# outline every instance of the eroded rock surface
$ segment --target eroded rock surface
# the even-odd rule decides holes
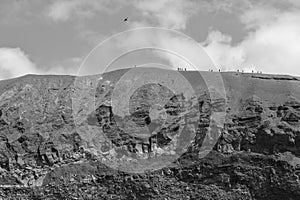
[[[222,74],[226,91],[226,100],[220,98],[212,101],[206,87],[197,87],[205,84],[203,80],[199,80],[192,72],[181,72],[184,77],[191,82],[197,93],[194,103],[186,101],[182,95],[174,94],[170,89],[158,84],[151,84],[140,87],[131,97],[129,108],[131,117],[121,119],[113,113],[113,108],[110,101],[115,84],[124,71],[117,71],[103,75],[101,79],[94,77],[98,80],[96,85],[86,79],[74,85],[75,77],[69,76],[36,76],[30,75],[0,82],[0,197],[6,199],[300,199],[300,84],[297,77],[227,73]],[[196,131],[184,154],[169,165],[161,169],[137,174],[119,171],[105,165],[105,159],[109,160],[129,158],[134,159],[149,159],[164,153],[180,132],[186,119],[186,114],[192,123],[197,123],[190,128]],[[211,126],[211,113],[226,110],[226,119],[223,127]],[[202,159],[203,146],[214,144],[213,150]],[[82,95],[81,101],[76,103],[77,107],[72,104],[73,96]],[[210,129],[216,129],[217,135],[212,134],[205,140]],[[131,124],[138,125],[139,129],[131,129]],[[92,103],[87,98],[94,96]],[[92,92],[85,88],[95,88]],[[152,131],[143,132],[146,128]],[[217,143],[212,142],[217,138]]]

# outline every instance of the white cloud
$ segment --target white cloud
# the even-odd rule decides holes
[[[229,36],[225,36],[219,32],[211,32],[208,37],[207,41],[203,44],[209,54],[218,65],[223,67],[224,70],[234,70],[244,68],[249,70],[253,68],[268,73],[296,74],[300,76],[299,62],[300,64],[300,25],[300,13],[289,12],[287,13],[283,13],[275,20],[259,23],[257,20],[257,25],[255,30],[249,33],[247,37],[243,41],[236,45],[232,45]]]
[[[271,8],[267,9],[263,7],[256,7],[255,9],[251,9],[244,12],[241,16],[241,22],[245,24],[248,29],[258,28],[259,26],[266,25],[275,20],[277,20],[280,15],[279,16],[279,12],[277,9]]]
[[[82,1],[75,0],[73,1],[57,1],[50,6],[48,16],[52,18],[53,20],[58,21],[64,21],[68,20],[71,16],[75,9],[77,9],[81,6],[82,2]]]
[[[60,62],[56,62],[51,66],[43,69],[37,67],[35,63],[19,48],[7,48],[3,47],[5,48],[0,48],[0,80],[18,77],[18,76],[22,76],[28,74],[76,74],[77,71],[82,60],[82,58],[76,57],[66,59]]]
[[[227,35],[225,35],[218,31],[214,31],[209,33],[209,35],[206,41],[202,44],[205,48],[208,54],[212,59],[216,65],[216,67],[222,69],[222,71],[227,70],[234,70],[243,63],[245,59],[245,55],[243,49],[240,47],[233,47],[230,45],[231,41],[231,37]]]
[[[217,30],[210,32],[206,40],[200,43],[205,49],[217,65],[217,67],[223,70],[234,70],[238,69],[251,70],[258,70],[269,73],[300,74],[300,70],[298,66],[299,61],[300,27],[300,16],[299,11],[300,5],[297,0],[291,0],[284,2],[273,0],[262,2],[248,0],[234,1],[229,0],[195,1],[186,1],[182,0],[172,1],[168,0],[140,1],[135,0],[123,4],[134,6],[142,17],[138,20],[132,19],[129,23],[131,27],[156,26],[182,31],[185,30],[189,19],[200,10],[213,13],[222,10],[237,16],[244,25],[248,33],[240,43],[232,45],[232,36],[226,35]],[[186,41],[179,38],[168,35],[159,35],[154,42],[148,34],[138,36],[134,35],[129,35],[121,41],[114,43],[115,47],[108,47],[108,49],[125,48],[130,48],[146,41],[148,43],[162,46],[166,49],[176,49],[181,54],[190,59],[197,59],[197,54],[191,41]],[[81,17],[91,17],[98,11],[108,9],[106,1],[85,1],[81,0],[65,1],[56,1],[52,4],[49,15],[52,19],[57,20],[65,21],[70,19],[74,16]],[[178,57],[165,53],[158,55],[169,61],[172,65],[176,66],[185,65]],[[81,34],[86,38],[91,38],[92,41],[97,41],[98,34],[89,30]],[[109,50],[105,53],[109,54]]]
[[[157,58],[161,58],[175,68],[181,67],[186,68],[189,70],[193,70],[201,68],[201,70],[207,70],[213,64],[206,53],[197,42],[188,37],[184,37],[180,32],[170,31],[167,29],[145,28],[140,28],[133,31],[125,32],[104,42],[92,51],[80,72],[81,75],[94,74],[101,73],[105,67],[107,67],[110,62],[122,55],[124,55],[129,52],[139,51],[139,57],[128,61],[133,62],[132,65],[145,61],[145,57],[141,55],[149,56],[149,47]],[[143,54],[143,50],[145,50],[145,54]],[[191,64],[195,64],[194,68]]]
[[[198,11],[200,6],[199,2],[195,1],[187,0],[178,0],[174,1],[166,0],[152,0],[154,1],[140,0],[127,1],[113,0],[62,0],[58,1],[54,1],[46,10],[46,15],[55,21],[66,21],[71,19],[75,17],[84,18],[88,18],[94,16],[97,12],[101,11],[105,11],[109,13],[112,13],[119,9],[122,5],[127,5],[135,7],[143,17],[143,20],[149,22],[151,24],[173,29],[181,30],[185,29],[187,21],[190,17]],[[132,23],[138,23],[139,21],[134,20]]]
[[[82,58],[80,57],[71,57],[73,58],[68,58],[62,61],[56,62],[49,67],[48,68],[50,69],[46,70],[43,70],[43,74],[48,74],[65,75],[76,75],[77,71],[78,70],[80,65],[82,61]]]
[[[140,0],[126,2],[129,5],[134,6],[142,17],[129,19],[129,26],[134,28],[139,27],[146,27],[153,26],[177,30],[185,30],[188,20],[199,11],[200,6],[199,2],[190,0],[178,0],[174,1],[166,0],[156,0],[152,1]],[[133,32],[129,34],[124,34],[121,40],[111,42],[105,49],[106,58],[111,56],[109,55],[118,55],[118,52],[123,52],[123,50],[138,48],[142,45],[145,46],[158,47],[175,52],[189,60],[195,63],[200,63],[200,57],[204,55],[204,51],[200,52],[199,56],[199,47],[194,46],[198,44],[182,38],[185,37],[176,37],[174,33],[156,34],[154,36],[152,31],[141,31],[139,32]],[[169,52],[164,51],[155,51],[156,55],[168,61],[172,66],[177,67],[190,66],[180,58]],[[206,63],[208,60],[202,59],[201,63]],[[104,53],[100,50],[100,56]],[[90,70],[94,72],[98,70]]]
[[[199,9],[200,4],[196,1],[188,0],[189,1],[181,0],[172,1],[168,0],[155,0],[153,1],[137,0],[125,2],[117,1],[109,1],[114,3],[115,7],[122,6],[122,5],[133,6],[138,11],[137,14],[143,17],[135,18],[133,17],[128,23],[130,27],[137,27],[156,26],[178,30],[184,30],[188,21],[192,15],[196,14]],[[97,1],[92,0],[90,1],[79,0],[69,1],[63,0],[65,1],[56,1],[49,7],[48,14],[54,21],[66,21],[75,17],[84,18],[93,16],[97,11],[101,11],[104,9],[111,11],[112,9],[105,0]],[[167,35],[160,35],[156,44],[160,43],[164,48],[168,49],[172,48],[178,50],[182,54],[184,49],[185,54],[189,52],[196,58],[195,53],[190,49],[194,48],[188,43],[184,44],[184,42],[177,38],[171,38]],[[154,42],[149,38],[153,37],[145,33],[145,35],[137,37],[133,37],[129,35],[121,41],[112,45],[119,48],[123,43],[123,47],[127,45],[126,49],[145,41],[140,41],[140,39],[149,40],[148,42]],[[92,44],[99,42],[105,38],[103,35],[89,29],[79,30],[79,37],[83,38]],[[166,53],[161,52],[157,55],[169,61],[172,65],[177,66],[188,65],[176,56]],[[107,50],[105,54],[109,54],[109,50]],[[111,53],[115,55],[115,52]]]
[[[27,74],[33,73],[37,73],[38,71],[35,65],[23,51],[19,48],[0,48],[0,80],[3,79],[11,78]]]
[[[113,13],[114,12],[119,9],[119,5],[122,5],[122,1],[114,0],[57,0],[52,3],[46,10],[46,15],[55,21],[66,21],[75,18],[80,18],[78,19],[86,18],[90,18],[94,16],[97,12],[102,11]]]
[[[166,0],[155,0],[151,1],[144,0],[140,1],[136,1],[133,4],[142,14],[144,18],[151,22],[155,25],[162,27],[167,28],[178,30],[184,30],[186,27],[187,20],[199,10],[199,5],[197,2],[188,0],[178,0],[174,1]]]

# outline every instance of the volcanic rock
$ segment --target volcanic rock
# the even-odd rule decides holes
[[[120,70],[101,75],[88,77],[60,76],[48,76],[29,75],[14,79],[0,81],[0,199],[157,199],[300,199],[300,87],[299,78],[288,76],[222,73],[226,95],[223,99],[221,91],[215,91],[214,100],[206,88],[204,79],[199,78],[195,72],[180,72],[191,84],[196,92],[195,98],[189,101],[181,94],[176,94],[167,87],[155,83],[142,86],[131,96],[129,108],[130,116],[121,118],[115,114],[111,100],[116,83],[127,70]],[[106,164],[113,160],[124,160],[128,159],[142,161],[165,154],[171,155],[176,151],[184,152],[168,165],[156,170],[146,170],[142,173],[132,173],[116,169]],[[225,112],[226,116],[222,128],[211,115],[215,112]],[[212,144],[214,148],[203,158],[203,152]],[[182,130],[188,130],[194,134],[180,136]],[[184,124],[189,120],[188,127]],[[182,148],[176,148],[180,143]]]

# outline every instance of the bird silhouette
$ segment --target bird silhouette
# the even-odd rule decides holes
[[[128,21],[128,17],[126,17],[123,21],[123,22],[127,22]]]

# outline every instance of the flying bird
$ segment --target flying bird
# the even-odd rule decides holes
[[[128,21],[128,17],[126,17],[123,21],[123,22],[127,22]]]

